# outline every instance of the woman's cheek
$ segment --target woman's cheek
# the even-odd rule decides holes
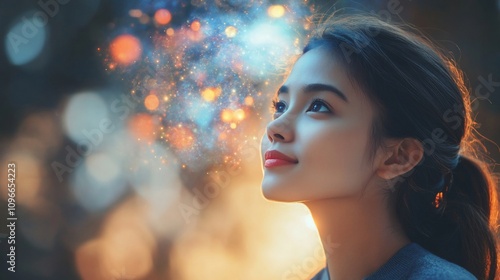
[[[344,131],[337,131],[325,134],[319,133],[313,138],[309,139],[308,149],[303,151],[303,162],[308,170],[308,175],[312,175],[319,184],[333,184],[349,186],[358,183],[358,179],[363,179],[360,177],[365,177],[366,151],[366,134],[355,130],[346,130]]]

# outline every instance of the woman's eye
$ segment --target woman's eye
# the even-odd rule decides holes
[[[324,113],[330,113],[331,111],[324,101],[320,100],[314,100],[311,105],[307,111],[319,112]]]
[[[275,114],[276,113],[283,113],[285,111],[286,105],[283,101],[273,101],[273,106]]]

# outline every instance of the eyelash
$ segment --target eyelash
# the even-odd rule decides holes
[[[319,103],[323,106],[328,110],[328,113],[332,113],[331,105],[330,107],[328,103],[328,102],[325,101],[325,100],[317,98],[312,101],[311,106],[307,109],[310,110],[315,103]],[[323,113],[327,113],[325,112],[320,112]]]
[[[317,98],[312,101],[310,106],[309,107],[306,112],[312,111],[311,110],[312,106],[318,103],[326,108],[327,108],[328,112],[319,112],[322,113],[332,113],[332,111],[333,111],[329,105],[326,101],[322,99]],[[284,105],[286,108],[286,103],[282,101],[278,101],[274,100],[273,99],[271,109],[274,113],[275,117],[278,114],[284,113],[278,111],[278,106]]]

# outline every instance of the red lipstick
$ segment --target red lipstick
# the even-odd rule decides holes
[[[264,165],[266,168],[270,168],[279,166],[295,164],[299,162],[298,161],[276,150],[270,150],[265,152],[265,160]]]

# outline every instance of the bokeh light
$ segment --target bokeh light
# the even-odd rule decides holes
[[[154,94],[150,94],[145,98],[144,103],[145,106],[148,110],[153,111],[157,109],[159,105],[159,101],[158,97]]]
[[[228,123],[232,121],[233,119],[233,111],[230,109],[223,109],[221,112],[220,117],[222,121]]]
[[[128,176],[129,180],[135,191],[139,196],[145,199],[152,212],[162,213],[174,203],[179,197],[182,184],[179,175],[181,167],[178,158],[158,143],[149,147],[143,147],[138,150],[135,156],[136,161],[131,165]]]
[[[245,97],[244,101],[245,105],[249,106],[253,106],[254,104],[254,100],[252,96],[248,96],[246,97]]]
[[[122,277],[137,279],[143,278],[150,273],[153,267],[153,259],[155,252],[156,241],[151,231],[148,226],[148,222],[144,218],[146,208],[144,202],[132,198],[124,202],[116,209],[110,212],[105,219],[103,228],[100,235],[95,238],[89,240],[78,247],[75,254],[75,260],[80,276],[84,279],[118,279]]]
[[[95,153],[87,157],[85,162],[86,168],[88,171],[89,175],[97,181],[101,183],[111,183],[115,179],[122,175],[119,164],[115,159],[104,153]]]
[[[210,87],[202,90],[201,94],[204,100],[209,102],[213,102],[214,100],[220,96],[221,92],[222,91],[220,87],[216,88]]]
[[[242,121],[245,117],[245,111],[243,109],[239,108],[240,109],[236,109],[233,114],[234,115],[234,119],[237,121]]]
[[[167,24],[171,21],[172,17],[171,13],[166,9],[160,9],[155,12],[154,18],[157,24],[161,25],[165,25]]]
[[[24,14],[16,19],[6,34],[4,43],[8,60],[14,65],[21,65],[28,64],[40,55],[46,43],[48,35],[48,31],[47,27],[48,17],[45,13],[33,10]]]
[[[120,198],[126,191],[126,180],[121,169],[120,163],[111,156],[104,153],[105,152],[94,152],[83,160],[83,164],[77,165],[75,173],[72,179],[72,186],[74,195],[77,200],[84,208],[90,212],[99,212],[106,209]]]
[[[82,146],[85,154],[102,143],[102,139],[103,133],[102,128],[104,124],[108,123],[109,117],[109,112],[107,104],[104,101],[96,92],[82,92],[72,96],[67,103],[64,109],[63,118],[63,125],[66,135],[74,141]]]
[[[131,117],[128,123],[129,130],[136,139],[140,141],[142,140],[148,142],[152,142],[156,137],[156,132],[158,124],[153,116],[146,114],[141,113],[135,115]]]
[[[133,63],[137,61],[141,55],[142,51],[142,47],[140,42],[137,38],[133,36],[128,34],[124,34],[117,37],[112,41],[110,45],[110,49],[111,55],[115,62],[119,63],[123,65],[128,65]]]
[[[225,29],[225,33],[227,37],[231,38],[236,36],[237,32],[237,28],[233,26],[229,26]]]
[[[136,18],[140,18],[143,14],[141,10],[139,9],[132,9],[130,10],[129,11],[129,15],[132,17]]]
[[[285,9],[284,6],[280,5],[273,5],[268,8],[268,14],[269,16],[274,18],[278,18],[282,17],[285,13]]]
[[[199,31],[201,27],[201,23],[197,20],[196,20],[192,22],[190,26],[191,30],[195,31],[195,32]]]

